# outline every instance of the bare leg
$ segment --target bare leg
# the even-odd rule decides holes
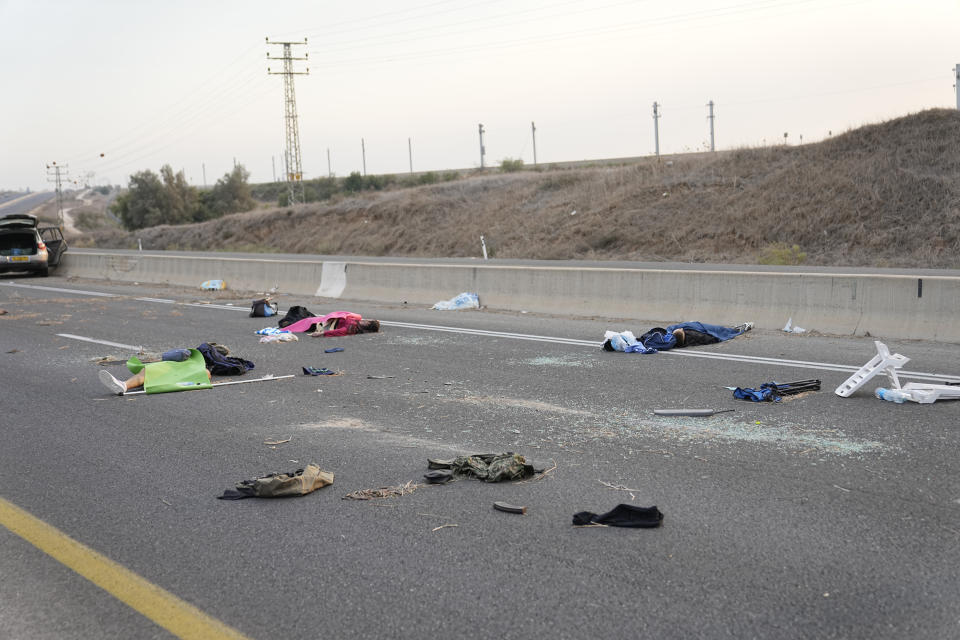
[[[143,386],[145,381],[145,370],[141,370],[140,372],[134,375],[128,379],[124,382],[125,387],[128,391],[135,388]]]

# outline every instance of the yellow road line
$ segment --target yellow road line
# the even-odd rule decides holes
[[[0,497],[0,524],[168,631],[182,640],[249,640],[246,636],[113,561],[71,538],[62,532]]]

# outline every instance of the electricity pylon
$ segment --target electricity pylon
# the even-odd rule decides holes
[[[295,45],[306,45],[307,39],[302,42],[271,42],[268,37],[265,42],[269,45],[283,45],[283,57],[272,57],[268,51],[267,59],[278,59],[283,61],[283,71],[272,72],[268,66],[268,75],[284,75],[285,113],[285,121],[286,141],[284,153],[285,171],[288,195],[288,203],[292,204],[304,201],[298,122],[293,75],[309,75],[309,67],[303,72],[294,71],[293,60],[308,60],[308,53],[301,57],[293,57],[291,47]]]

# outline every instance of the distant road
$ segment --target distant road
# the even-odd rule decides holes
[[[20,194],[5,194],[0,197],[0,215],[28,213],[55,197],[55,192],[36,192],[38,193]]]

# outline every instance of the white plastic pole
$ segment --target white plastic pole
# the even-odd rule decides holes
[[[224,382],[212,383],[211,387],[257,382],[262,381],[277,380],[286,378],[295,377],[293,374],[279,376],[269,375],[259,378]],[[144,389],[139,391],[129,391],[124,393],[123,396],[138,394],[143,394],[147,392]]]

